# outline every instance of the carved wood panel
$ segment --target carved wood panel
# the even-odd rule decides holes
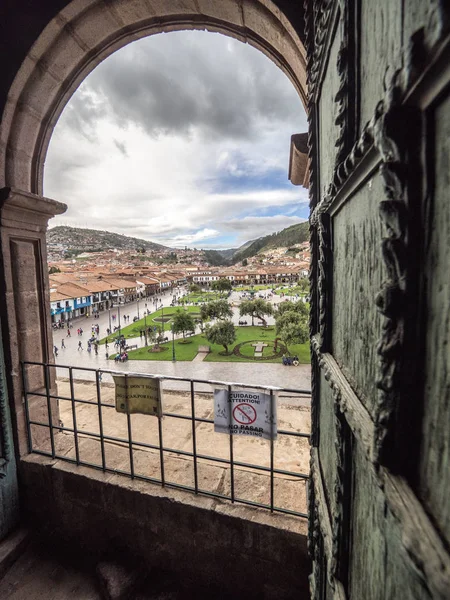
[[[305,2],[308,64],[311,183],[310,187],[312,262],[311,270],[312,400],[312,483],[310,487],[310,542],[314,566],[310,585],[315,598],[362,598],[366,600],[403,597],[444,600],[450,588],[449,526],[450,460],[449,414],[450,278],[450,216],[448,198],[450,163],[450,101],[450,5],[441,2],[324,0],[313,4]],[[326,586],[320,569],[327,568]]]

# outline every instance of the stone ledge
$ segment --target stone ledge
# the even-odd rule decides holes
[[[0,581],[12,565],[20,556],[25,550],[30,540],[29,532],[26,528],[21,528],[16,530],[0,543]]]
[[[130,553],[145,561],[148,568],[166,568],[177,573],[181,579],[190,579],[205,583],[214,581],[230,587],[230,591],[248,592],[251,598],[257,592],[264,598],[269,598],[263,590],[267,587],[280,589],[280,598],[307,598],[310,567],[306,546],[306,536],[297,528],[288,529],[285,517],[279,519],[267,512],[262,517],[259,510],[238,506],[215,504],[214,500],[178,490],[170,490],[124,477],[45,458],[37,455],[28,455],[21,460],[20,467],[25,509],[30,522],[44,535],[60,542],[73,544],[100,559],[114,546],[126,547]],[[224,580],[224,572],[234,575]],[[293,522],[300,523],[299,519],[289,519]],[[284,528],[279,525],[284,521]]]

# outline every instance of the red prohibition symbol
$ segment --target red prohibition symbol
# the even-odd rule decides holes
[[[240,424],[247,425],[254,423],[257,417],[257,414],[255,410],[251,405],[247,404],[239,404],[234,408],[233,412],[233,416],[235,420]]]

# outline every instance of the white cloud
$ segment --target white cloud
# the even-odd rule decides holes
[[[287,78],[263,55],[251,47],[222,36],[200,32],[178,32],[144,39],[123,49],[102,63],[86,80],[67,106],[56,127],[50,143],[45,170],[45,194],[70,205],[67,213],[53,220],[52,225],[63,224],[111,230],[143,238],[201,246],[201,241],[217,238],[222,234],[252,237],[259,226],[264,231],[271,221],[246,221],[240,217],[275,207],[282,217],[284,206],[291,215],[293,203],[304,204],[307,200],[306,190],[286,186],[291,133],[306,130],[306,118],[298,96]],[[243,231],[242,223],[248,223],[248,232]]]

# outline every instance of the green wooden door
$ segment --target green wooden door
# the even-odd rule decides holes
[[[309,487],[310,547],[314,568],[311,580],[314,600],[446,600],[450,593],[450,195],[450,2],[435,0],[319,0],[307,3],[308,96],[312,265],[311,320],[312,354],[312,481]]]

